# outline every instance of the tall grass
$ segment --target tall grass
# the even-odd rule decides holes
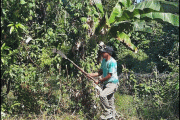
[[[133,96],[129,95],[121,94],[117,92],[115,94],[115,99],[116,111],[120,116],[122,119],[133,120],[139,120],[137,114],[134,102]]]

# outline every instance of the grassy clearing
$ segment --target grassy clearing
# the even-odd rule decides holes
[[[134,105],[134,103],[133,96],[127,95],[122,95],[117,92],[115,94],[115,100],[116,110],[119,115],[123,118],[129,120],[139,120],[138,116],[137,115],[136,109]]]

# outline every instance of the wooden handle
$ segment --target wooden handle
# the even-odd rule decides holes
[[[83,74],[87,77],[87,74],[89,73],[86,72],[78,66],[72,61],[69,59],[68,60],[72,63],[83,73],[85,73]],[[96,80],[90,76],[88,76],[88,78],[89,78],[95,82],[96,82]]]

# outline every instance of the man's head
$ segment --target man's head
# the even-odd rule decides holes
[[[103,53],[108,53],[111,56],[113,52],[113,48],[109,46],[105,46],[100,48],[100,50],[99,51],[103,54]],[[106,55],[106,54],[105,55]],[[104,56],[104,55],[103,55]]]

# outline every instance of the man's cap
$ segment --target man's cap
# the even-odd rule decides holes
[[[110,54],[111,56],[113,52],[113,48],[109,46],[102,46],[104,47],[100,47],[99,51],[101,52],[105,52]]]

